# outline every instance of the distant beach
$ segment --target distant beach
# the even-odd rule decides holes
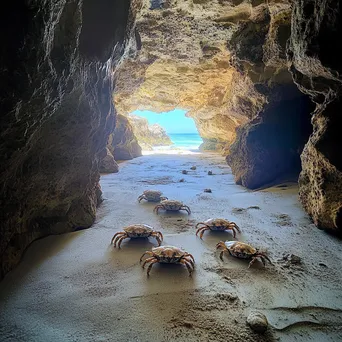
[[[198,133],[178,133],[176,134],[168,134],[173,144],[168,146],[157,146],[153,147],[153,151],[143,151],[144,155],[160,153],[171,154],[184,154],[199,153],[199,147],[203,142],[203,141]]]

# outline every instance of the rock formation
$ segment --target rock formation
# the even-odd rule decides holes
[[[96,206],[100,198],[98,162],[105,148],[107,138],[115,123],[115,113],[112,101],[113,85],[113,71],[124,52],[125,42],[132,32],[134,17],[140,4],[124,0],[110,1],[77,0],[73,1],[34,1],[6,2],[2,6],[0,17],[2,35],[0,81],[1,85],[0,104],[1,109],[0,172],[0,205],[1,209],[0,248],[0,278],[18,263],[26,247],[34,240],[50,234],[57,234],[89,226],[94,222]]]
[[[341,152],[342,138],[340,131],[342,124],[342,53],[337,47],[342,35],[342,10],[340,0],[329,0],[325,2],[318,0],[307,2],[295,0],[293,7],[292,30],[288,53],[291,64],[290,69],[294,80],[300,90],[309,95],[316,105],[312,118],[313,132],[301,155],[302,165],[302,171],[299,179],[300,199],[305,209],[318,227],[341,233],[342,225],[342,156]]]
[[[264,101],[264,96],[256,91],[251,80],[240,73],[230,62],[230,54],[227,48],[227,42],[238,26],[237,22],[250,15],[253,6],[246,3],[236,6],[228,2],[218,1],[195,3],[191,1],[166,1],[151,9],[150,1],[145,0],[136,24],[142,44],[137,57],[125,60],[117,72],[117,84],[115,96],[115,106],[120,114],[127,114],[137,109],[143,109],[164,112],[179,108],[188,110],[187,116],[194,119],[200,134],[208,147],[222,149],[234,141],[236,127],[246,122],[262,108]],[[234,23],[227,25],[225,14],[230,11],[238,13]]]
[[[161,126],[157,124],[149,125],[148,120],[142,117],[135,115],[129,114],[128,119],[132,126],[134,134],[138,141],[141,147],[146,150],[152,150],[152,146],[163,146],[172,145],[172,141],[165,131]]]
[[[140,146],[134,134],[133,127],[125,116],[118,114],[115,128],[113,132],[109,136],[107,144],[107,147],[113,156],[115,160],[129,160],[138,157],[142,155]]]
[[[286,52],[286,42],[290,36],[290,20],[291,16],[290,7],[286,4],[281,7],[276,3],[271,3],[267,6],[262,4],[256,7],[249,21],[242,25],[233,35],[229,43],[230,49],[234,52],[236,66],[254,82],[256,89],[265,96],[267,102],[261,111],[246,124],[238,128],[237,140],[231,146],[227,161],[231,167],[237,183],[247,187],[253,189],[281,180],[289,180],[293,177],[297,177],[301,169],[300,160],[300,154],[311,132],[310,113],[313,109],[310,99],[299,91],[293,83],[291,76],[287,69]]]
[[[102,160],[101,161],[99,167],[99,171],[102,173],[116,173],[119,171],[119,167],[112,154],[108,147],[106,149],[106,154]]]

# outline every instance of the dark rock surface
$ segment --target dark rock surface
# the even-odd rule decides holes
[[[342,14],[341,1],[335,0],[321,1],[317,0],[306,2],[295,0],[293,7],[292,32],[288,52],[288,56],[291,63],[290,69],[294,80],[300,90],[309,95],[316,104],[316,108],[312,118],[313,132],[301,155],[302,169],[299,180],[300,192],[300,199],[305,209],[310,215],[316,225],[320,228],[341,233],[342,225],[342,156],[341,152],[342,140],[341,130],[342,124],[342,61],[342,52],[338,47],[342,34]]]
[[[108,0],[98,1],[23,1],[2,4],[0,23],[2,35],[0,59],[0,78],[1,92],[0,97],[1,125],[0,148],[0,205],[1,209],[0,248],[0,279],[18,263],[26,247],[34,240],[50,234],[57,234],[89,226],[94,222],[96,207],[100,198],[98,163],[100,155],[105,147],[108,135],[115,125],[115,114],[112,100],[113,86],[112,71],[123,53],[125,42],[133,27],[133,18],[137,4],[126,0],[112,1]]]
[[[297,177],[301,169],[300,154],[311,132],[310,113],[312,106],[311,102],[308,97],[304,95],[293,85],[287,86],[278,86],[269,94],[269,102],[258,116],[245,125],[239,128],[236,140],[230,149],[230,153],[226,158],[228,163],[231,167],[237,183],[254,190],[276,180]]]

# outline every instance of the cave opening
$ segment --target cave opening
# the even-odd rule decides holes
[[[134,133],[142,150],[142,154],[150,154],[152,151],[160,153],[191,153],[198,152],[203,140],[200,135],[193,119],[187,116],[187,110],[177,109],[177,108],[171,111],[158,113],[146,110],[137,110],[129,114],[128,118],[133,128]]]
[[[308,96],[300,92],[295,86],[290,84],[279,86],[271,90],[270,94],[267,94],[271,100],[264,107],[257,117],[253,119],[245,125],[239,127],[236,141],[231,146],[229,155],[225,158],[231,167],[237,183],[251,189],[256,189],[278,184],[285,181],[297,182],[300,173],[302,169],[300,156],[313,130],[311,119],[315,106]]]

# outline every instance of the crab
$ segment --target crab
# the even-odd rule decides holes
[[[152,248],[152,251],[147,251],[142,255],[140,259],[140,264],[143,258],[147,253],[150,257],[145,259],[142,265],[143,269],[147,263],[151,262],[150,263],[147,269],[147,273],[148,277],[154,263],[167,263],[182,264],[186,266],[188,270],[190,277],[194,269],[194,265],[195,261],[193,256],[180,248],[173,246],[161,246]]]
[[[144,224],[135,224],[123,228],[123,231],[117,232],[113,237],[111,241],[111,245],[113,242],[115,248],[117,244],[119,249],[120,247],[121,249],[121,244],[124,239],[129,238],[146,238],[150,236],[155,237],[158,242],[159,247],[160,246],[163,239],[163,236],[161,232],[157,231],[154,230],[151,226]]]
[[[162,194],[162,192],[157,190],[145,190],[142,195],[141,194],[138,198],[139,203],[143,198],[149,202],[159,202],[162,200],[166,200],[169,198],[161,196]]]
[[[196,232],[196,237],[200,231],[200,238],[202,239],[203,235],[206,230],[217,231],[219,231],[232,230],[234,238],[236,237],[236,230],[240,233],[241,233],[241,229],[237,226],[235,222],[233,222],[223,219],[219,219],[221,218],[215,219],[211,218],[203,222],[200,222],[196,224],[197,231]],[[202,227],[198,228],[199,224],[200,225],[204,225]]]
[[[265,261],[266,259],[272,266],[272,262],[264,252],[261,252],[257,249],[246,243],[235,241],[219,241],[216,246],[217,249],[221,248],[223,249],[220,253],[220,258],[223,262],[223,254],[226,250],[230,255],[242,259],[252,259],[249,264],[248,268],[252,266],[257,259],[260,258],[264,266],[266,266]]]
[[[191,211],[189,207],[181,202],[176,200],[164,200],[154,208],[154,212],[155,212],[158,214],[159,209],[163,209],[167,211],[176,211],[185,210],[190,216],[191,212]]]

